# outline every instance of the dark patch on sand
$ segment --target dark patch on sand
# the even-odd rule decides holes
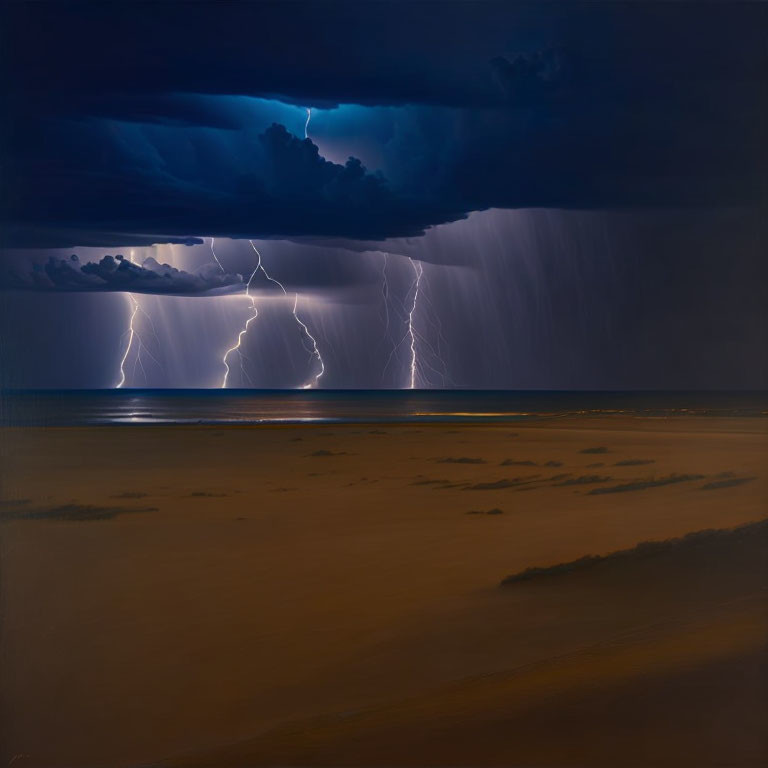
[[[544,466],[549,467],[559,467],[563,466],[563,462],[551,460],[546,462],[545,462]]]
[[[375,430],[371,430],[370,429],[369,434],[381,435],[385,435],[389,434],[385,431],[376,429]]]
[[[320,449],[306,455],[312,457],[327,457],[349,455],[351,455],[346,452],[342,451],[336,452],[324,449]]]
[[[488,510],[470,510],[465,514],[476,515],[499,515],[503,514],[503,510],[497,508],[493,508]]]
[[[647,479],[634,481],[604,488],[598,488],[590,490],[588,495],[594,495],[635,491],[639,491],[647,489],[666,485],[703,479],[705,475],[692,474],[688,475],[684,474],[673,474],[665,477]]]
[[[611,481],[613,478],[609,476],[589,475],[581,475],[579,476],[566,478],[554,484],[559,487],[601,483]]]
[[[655,463],[655,460],[627,459],[615,463],[614,466],[638,466],[651,464]]]
[[[347,484],[348,486],[352,486],[361,484],[365,485],[366,484],[370,484],[378,482],[378,478],[371,479],[365,476],[360,478],[360,479],[356,481],[352,481]]]
[[[72,503],[48,508],[16,510],[7,515],[3,515],[7,519],[41,520],[75,522],[99,521],[113,519],[119,515],[126,514],[157,511],[157,507],[136,507],[102,506]]]
[[[466,481],[456,482],[446,479],[442,479],[430,478],[420,474],[416,476],[414,480],[411,483],[412,486],[431,486],[433,490],[441,490],[453,488],[463,488],[470,484]]]
[[[228,496],[228,494],[223,492],[199,491],[195,491],[190,494],[190,498],[219,498]]]
[[[663,540],[640,542],[634,547],[599,556],[587,555],[575,560],[544,567],[531,567],[506,577],[501,581],[500,586],[508,586],[539,579],[559,576],[613,563],[640,560],[667,554],[677,557],[687,551],[704,549],[712,545],[725,544],[737,544],[741,542],[758,543],[768,543],[768,519],[728,529],[707,529],[690,533],[682,537]]]
[[[482,482],[471,484],[464,487],[464,490],[484,491],[485,490],[498,490],[518,487],[533,482],[541,476],[538,475],[525,477],[508,479],[501,479],[496,481]]]
[[[439,463],[456,464],[483,464],[487,463],[484,459],[473,457],[447,457],[435,460]]]
[[[605,454],[609,452],[607,447],[601,446],[596,447],[592,447],[581,450],[580,453],[585,454]]]
[[[715,490],[739,486],[757,479],[754,477],[735,478],[730,478],[713,481],[705,484],[699,490]]]
[[[529,460],[525,460],[505,459],[498,465],[503,466],[537,466],[536,462]]]

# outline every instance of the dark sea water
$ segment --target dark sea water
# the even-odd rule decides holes
[[[591,392],[398,390],[394,391],[330,390],[125,390],[12,391],[0,393],[0,421],[5,425],[52,425],[257,424],[299,423],[407,423],[411,422],[474,423],[512,422],[530,418],[581,415],[607,416],[617,414],[652,417],[717,416],[763,417],[768,415],[768,392]]]

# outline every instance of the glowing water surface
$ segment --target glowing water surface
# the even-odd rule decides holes
[[[502,423],[534,418],[560,418],[579,415],[606,417],[619,414],[639,418],[680,418],[688,416],[732,416],[759,417],[768,415],[768,392],[579,392],[431,390],[168,390],[122,389],[118,390],[44,390],[3,392],[0,396],[0,417],[4,425],[231,424],[335,423]]]

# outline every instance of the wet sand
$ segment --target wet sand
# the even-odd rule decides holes
[[[4,764],[23,766],[181,765],[186,766],[533,766],[762,766],[768,762],[768,544],[765,524],[728,532],[768,516],[768,425],[765,420],[685,417],[663,419],[614,417],[531,421],[511,426],[395,426],[28,428],[2,431],[0,744]],[[677,541],[689,532],[719,531]]]

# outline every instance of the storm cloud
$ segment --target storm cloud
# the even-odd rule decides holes
[[[142,265],[135,264],[121,256],[105,255],[100,261],[81,263],[78,255],[74,254],[67,259],[51,256],[45,263],[0,272],[0,289],[12,290],[88,292],[123,292],[187,296],[194,295],[216,295],[244,291],[245,285],[241,276],[237,274],[225,274],[215,265],[206,265],[193,274],[159,262],[151,257],[144,260]]]
[[[767,56],[762,35],[768,9],[758,4],[701,5],[693,12],[683,4],[566,3],[541,6],[498,3],[367,3],[134,4],[116,2],[97,7],[55,3],[7,4],[3,7],[1,61],[4,74],[3,195],[3,244],[7,247],[117,246],[147,240],[164,243],[197,236],[350,238],[369,241],[421,235],[429,228],[489,208],[547,207],[589,209],[752,204],[764,201],[766,104],[762,91]],[[322,109],[323,140],[303,137],[303,112],[290,105]],[[258,99],[273,104],[273,119],[264,121]],[[323,155],[346,143],[349,154]],[[355,104],[354,121],[345,116]]]

